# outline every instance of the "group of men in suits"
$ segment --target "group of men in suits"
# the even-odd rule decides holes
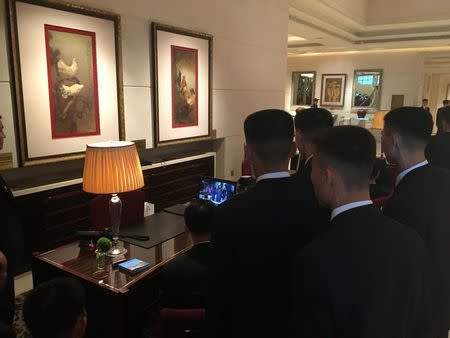
[[[446,337],[450,324],[450,274],[446,264],[450,259],[448,246],[450,210],[446,205],[446,195],[450,189],[450,171],[427,164],[423,153],[433,125],[431,116],[421,108],[401,107],[386,114],[382,142],[389,161],[398,164],[400,171],[393,196],[383,213],[373,205],[369,195],[369,179],[375,159],[376,145],[374,137],[365,129],[353,126],[332,127],[331,113],[323,109],[311,108],[299,112],[295,119],[295,144],[293,118],[286,112],[274,109],[259,111],[248,116],[244,123],[246,157],[250,162],[257,182],[254,188],[216,207],[212,221],[208,293],[206,299],[209,337]],[[290,158],[295,152],[296,143],[306,161],[295,175],[290,176],[286,169]]]

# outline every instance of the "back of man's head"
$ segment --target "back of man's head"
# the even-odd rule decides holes
[[[205,235],[210,233],[212,224],[215,206],[210,200],[195,199],[189,203],[184,212],[185,223],[190,232],[195,235]]]
[[[450,102],[450,100],[446,100],[448,99],[444,100],[443,99],[443,103],[444,107],[448,105]]]
[[[339,126],[324,130],[316,139],[317,155],[321,166],[329,166],[335,168],[339,173],[345,185],[351,189],[368,189],[369,179],[376,156],[376,142],[372,134],[364,128],[353,126]]]
[[[71,337],[77,336],[74,332],[78,321],[85,313],[85,296],[83,287],[77,280],[69,278],[57,278],[41,284],[30,292],[25,299],[23,307],[23,313],[25,322],[33,337],[38,338],[44,337],[49,338]],[[84,334],[84,330],[80,334],[80,338]]]
[[[421,150],[427,143],[431,134],[433,126],[433,120],[431,115],[423,109],[416,107],[401,107],[390,111],[384,116],[384,133],[391,134],[396,133],[401,137],[403,146],[408,150],[413,151]]]
[[[328,110],[321,108],[308,108],[310,109],[305,109],[298,112],[295,117],[295,129],[299,131],[310,141],[312,141],[316,134],[322,130],[333,126],[333,119],[332,115]]]
[[[248,116],[244,123],[244,129],[247,145],[251,147],[261,161],[265,163],[278,163],[288,159],[291,151],[291,146],[293,141],[294,133],[293,119],[290,114],[282,110],[273,109],[269,109],[256,112]]]

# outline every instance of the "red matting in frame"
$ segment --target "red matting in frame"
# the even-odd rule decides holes
[[[100,129],[99,112],[98,93],[97,69],[96,56],[96,41],[95,32],[86,31],[69,28],[44,24],[45,34],[46,51],[47,61],[47,69],[48,77],[49,95],[51,119],[52,139],[63,138],[94,135],[100,135]],[[56,132],[55,127],[55,122],[56,114],[54,106],[55,98],[53,94],[53,87],[51,67],[51,54],[49,42],[49,31],[55,31],[88,36],[91,38],[92,48],[92,73],[94,102],[95,124],[95,131],[89,132],[59,133]]]
[[[176,128],[192,126],[198,126],[198,50],[196,49],[189,48],[171,45],[171,84],[172,106],[172,128]],[[174,102],[175,100],[174,95],[174,91],[173,62],[174,62],[173,57],[173,50],[179,50],[193,52],[195,55],[195,122],[192,123],[178,124],[175,123],[175,106]]]

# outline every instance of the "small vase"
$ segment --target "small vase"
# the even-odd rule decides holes
[[[104,269],[106,265],[106,260],[107,252],[106,252],[95,250],[96,257],[97,269]]]

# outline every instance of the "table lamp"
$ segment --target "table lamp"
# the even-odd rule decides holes
[[[122,203],[117,194],[138,189],[144,186],[143,176],[138,154],[134,143],[122,141],[111,141],[89,144],[87,146],[84,166],[83,179],[83,190],[90,193],[99,194],[110,194],[112,195],[109,205],[112,233],[113,231],[113,246],[108,255],[115,256],[124,254],[128,251],[118,244]]]

